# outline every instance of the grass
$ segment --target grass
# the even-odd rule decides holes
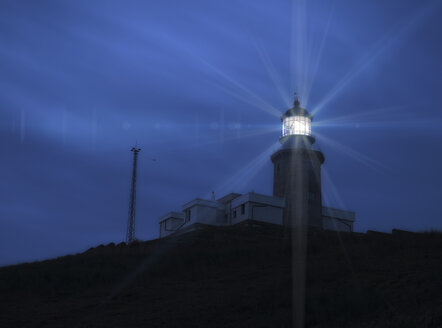
[[[210,228],[169,239],[135,243],[131,245],[119,244],[100,245],[81,254],[45,261],[0,268],[0,327],[6,327],[193,327],[292,327],[292,248],[290,243],[281,239],[282,231],[275,226],[255,227],[241,227]],[[308,235],[306,276],[305,321],[307,327],[442,327],[442,238],[439,233],[391,234],[369,234],[310,231]]]

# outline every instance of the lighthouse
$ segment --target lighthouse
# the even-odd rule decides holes
[[[322,217],[321,169],[324,159],[324,155],[320,151],[312,149],[312,145],[316,142],[311,130],[312,115],[304,108],[303,109],[296,94],[293,107],[287,110],[281,117],[282,127],[282,133],[279,140],[282,146],[270,156],[274,166],[273,196],[280,197],[285,199],[285,205],[283,213],[283,225],[287,227],[312,226],[318,228],[323,228]]]
[[[159,234],[161,238],[177,233],[184,233],[209,226],[233,226],[239,224],[245,224],[253,226],[263,223],[283,226],[287,228],[300,227],[304,228],[311,227],[328,230],[352,232],[356,214],[352,211],[323,206],[322,201],[321,166],[324,162],[324,156],[321,151],[314,149],[315,138],[312,134],[312,115],[302,106],[295,94],[293,107],[288,109],[281,117],[282,127],[282,132],[279,140],[281,145],[278,150],[271,155],[271,159],[274,165],[273,196],[260,194],[252,191],[244,194],[232,192],[216,200],[212,192],[212,199],[196,198],[182,205],[182,212],[172,211],[159,218]],[[297,237],[299,247],[302,239]],[[295,231],[301,232],[305,229],[296,229]]]

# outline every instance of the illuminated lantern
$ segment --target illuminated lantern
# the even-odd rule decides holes
[[[281,117],[282,125],[282,134],[279,140],[282,145],[276,152],[272,154],[271,159],[274,165],[274,177],[273,196],[285,198],[285,207],[283,213],[283,225],[287,227],[306,226],[312,226],[318,228],[322,228],[322,198],[321,175],[321,166],[324,161],[324,155],[319,151],[312,148],[315,139],[312,135],[311,127],[312,117],[307,110],[301,107],[298,99],[296,96],[293,108],[288,109]]]
[[[306,109],[300,107],[300,103],[297,97],[294,102],[294,107],[287,110],[285,114],[283,114],[281,118],[282,124],[282,134],[281,139],[282,142],[291,136],[304,136],[311,137],[311,125],[312,117]]]

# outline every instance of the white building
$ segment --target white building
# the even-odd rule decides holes
[[[353,227],[355,220],[355,213],[351,211],[342,210],[328,207],[322,207],[322,225],[323,229],[328,230],[342,231],[346,231],[353,232]]]
[[[323,153],[313,147],[315,140],[311,130],[311,124],[313,117],[306,109],[302,108],[297,96],[292,107],[288,109],[281,117],[282,125],[282,134],[280,138],[281,147],[270,157],[274,165],[273,197],[252,192],[244,194],[231,193],[217,200],[194,199],[182,206],[183,213],[171,212],[160,218],[160,239],[173,233],[191,230],[200,226],[211,225],[215,226],[234,225],[248,220],[269,223],[291,227],[306,225],[321,229],[352,232],[355,219],[355,212],[326,207],[322,206],[322,194],[321,167],[325,160]]]
[[[251,192],[244,194],[231,193],[217,200],[208,200],[197,198],[183,205],[182,208],[183,212],[170,212],[166,214],[159,219],[159,237],[163,238],[177,232],[184,232],[189,231],[206,226],[223,226],[234,225],[246,221],[254,221],[274,224],[279,225],[283,225],[283,213],[285,202],[283,198],[270,196]],[[355,213],[353,212],[324,207],[322,209],[322,215],[323,229],[353,232],[353,224],[355,220]]]
[[[159,234],[160,238],[168,235],[175,232],[181,228],[184,222],[184,214],[179,212],[170,212],[160,217],[159,222],[160,227]]]

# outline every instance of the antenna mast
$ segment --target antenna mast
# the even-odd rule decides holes
[[[136,180],[137,162],[138,152],[142,149],[134,147],[130,150],[133,152],[133,168],[132,173],[131,190],[130,195],[129,212],[127,225],[126,240],[127,245],[135,241],[135,214],[136,192]]]

